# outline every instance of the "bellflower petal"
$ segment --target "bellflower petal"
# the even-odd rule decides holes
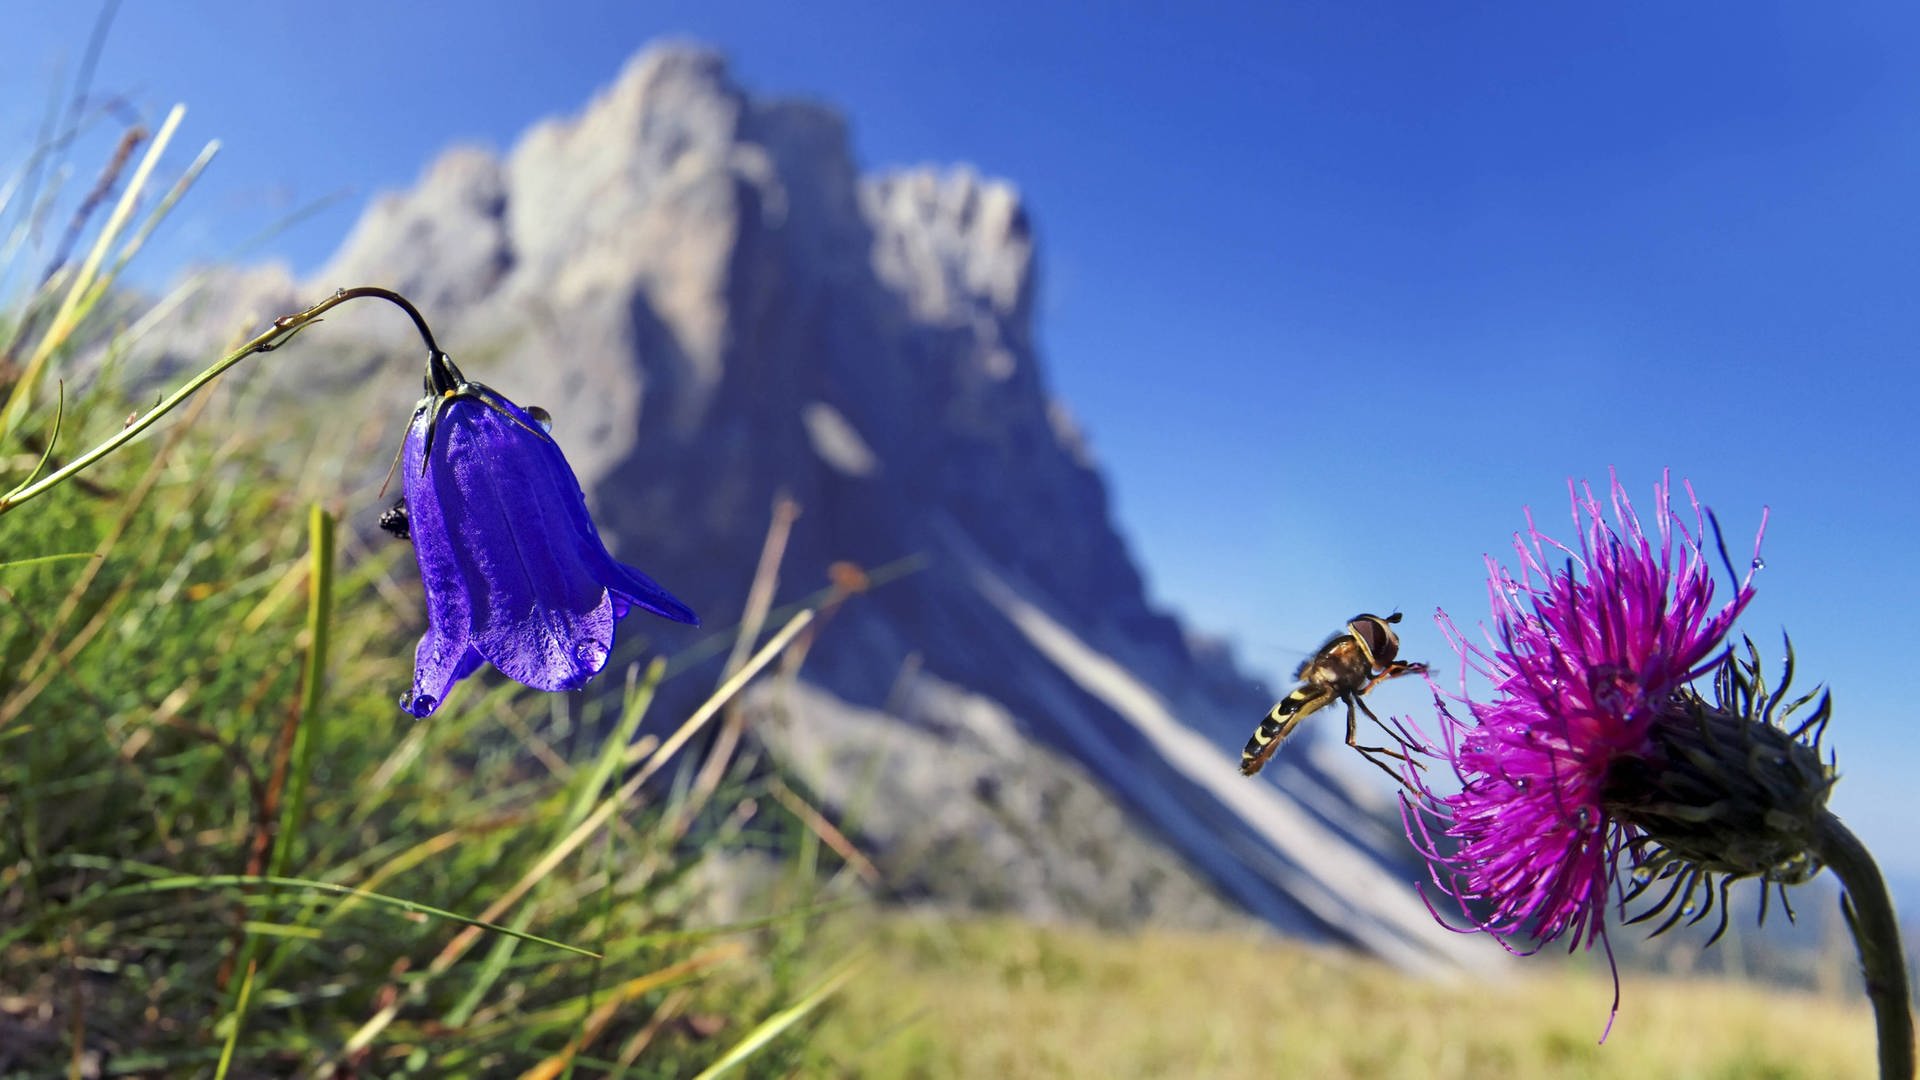
[[[478,669],[483,659],[470,640],[471,615],[465,584],[450,544],[441,541],[448,535],[438,499],[415,496],[409,499],[409,531],[416,537],[432,538],[427,542],[415,541],[415,550],[427,603],[428,626],[416,649],[416,670],[412,691],[402,702],[402,707],[417,718],[430,715],[454,683]],[[421,475],[424,462],[424,438],[415,439],[411,431],[404,445],[402,465],[409,480]],[[424,424],[425,409],[416,415],[415,427]]]
[[[693,611],[644,573],[614,560],[606,549],[590,519],[583,497],[559,500],[567,514],[567,531],[577,542],[580,556],[595,579],[611,592],[615,620],[623,618],[633,606],[678,622],[695,624],[699,621]],[[549,438],[530,450],[529,468],[539,468],[555,490],[579,491],[578,482],[557,445]],[[522,431],[538,426],[537,421],[518,406],[502,399],[502,403],[513,417],[525,426]]]
[[[417,652],[414,688],[401,705],[414,716],[431,715],[451,685],[488,661],[517,682],[550,691],[579,689],[605,666],[613,645],[615,624],[635,606],[683,623],[698,623],[693,612],[645,575],[612,559],[591,522],[579,483],[553,440],[531,414],[481,384],[466,382],[443,354],[436,354],[429,366],[429,396],[416,408],[402,452],[407,519],[428,600],[429,625]]]
[[[517,681],[544,690],[575,690],[603,666],[612,641],[611,603],[605,587],[595,579],[568,530],[572,523],[554,495],[553,478],[539,449],[551,444],[510,414],[505,415],[477,401],[460,400],[445,409],[428,471],[451,536],[464,540],[453,551],[469,588],[475,648],[501,671]]]

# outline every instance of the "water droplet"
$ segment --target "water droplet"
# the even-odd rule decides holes
[[[1751,565],[1751,569],[1756,571],[1765,569],[1766,563],[1762,557],[1757,556],[1752,559]]]
[[[573,648],[573,653],[576,659],[582,663],[596,668],[605,662],[609,651],[607,646],[597,641],[588,640],[576,643]]]
[[[399,699],[403,709],[416,717],[423,717],[431,713],[438,705],[437,699],[430,695],[403,695]]]
[[[1576,815],[1577,828],[1584,830],[1592,826],[1593,814],[1589,807],[1583,806],[1578,808]]]
[[[1691,903],[1686,903],[1681,909],[1680,913],[1683,917],[1695,914],[1698,909],[1698,905]]]
[[[530,405],[525,410],[529,416],[543,431],[551,433],[552,427],[552,417],[548,410],[536,405]]]
[[[1653,876],[1653,871],[1648,867],[1643,866],[1635,869],[1632,873],[1632,879],[1637,884],[1644,885],[1651,881]]]

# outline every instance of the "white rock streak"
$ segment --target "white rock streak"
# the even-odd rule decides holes
[[[1089,646],[1013,588],[969,542],[957,543],[983,596],[1045,657],[1142,735],[1180,779],[1199,790],[1152,800],[1132,791],[1135,801],[1171,833],[1195,838],[1190,855],[1203,849],[1197,834],[1212,829],[1214,844],[1232,851],[1244,872],[1257,872],[1277,883],[1294,900],[1389,962],[1413,973],[1441,976],[1465,970],[1486,973],[1500,967],[1500,954],[1478,938],[1458,935],[1439,927],[1407,881],[1389,875],[1380,865],[1306,814],[1292,798],[1271,784],[1251,781],[1239,774],[1236,757],[1211,744],[1172,715],[1160,698],[1116,662]],[[1087,744],[1086,760],[1096,768],[1103,748],[1110,758],[1123,756],[1108,733],[1081,721],[1075,734]],[[1064,709],[1059,718],[1071,722],[1079,712]]]

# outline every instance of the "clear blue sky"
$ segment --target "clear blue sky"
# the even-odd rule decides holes
[[[1920,8],[1912,4],[1286,4],[1137,6],[976,3],[910,16],[897,4],[770,3],[298,3],[128,0],[106,45],[97,82],[155,117],[175,100],[191,105],[182,145],[219,137],[227,149],[148,265],[217,258],[296,204],[335,191],[353,198],[273,241],[264,253],[316,268],[373,191],[405,186],[453,139],[507,146],[535,118],[580,107],[643,42],[672,33],[722,46],[755,93],[819,97],[844,109],[867,167],[961,161],[1016,181],[1028,196],[1044,246],[1043,342],[1056,388],[1087,428],[1157,598],[1235,640],[1257,669],[1283,673],[1337,622],[1359,610],[1407,610],[1406,655],[1436,660],[1444,648],[1427,615],[1438,605],[1470,624],[1486,612],[1481,554],[1505,554],[1524,505],[1564,523],[1566,478],[1618,470],[1639,497],[1668,465],[1718,509],[1736,554],[1746,551],[1763,503],[1773,508],[1759,599],[1744,624],[1773,654],[1781,627],[1792,630],[1806,672],[1836,687],[1840,810],[1896,870],[1920,880],[1911,797],[1920,629],[1914,362],[1920,314]],[[18,163],[50,91],[82,54],[92,6],[10,5],[0,49],[0,166]],[[1420,708],[1418,688],[1395,689],[1391,706]]]

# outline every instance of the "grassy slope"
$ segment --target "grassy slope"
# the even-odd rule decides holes
[[[1007,921],[953,922],[889,915],[862,924],[873,965],[844,991],[811,1047],[822,1071],[867,1076],[1077,1077],[1540,1077],[1847,1077],[1873,1074],[1873,1021],[1862,998],[1840,1001],[1719,982],[1630,979],[1623,988],[1622,1012],[1606,1045],[1598,1045],[1611,993],[1607,980],[1540,960],[1516,966],[1515,977],[1504,985],[1472,987],[1410,982],[1387,968],[1340,952],[1266,940],[1249,942],[1221,935],[1155,933],[1126,937]]]

